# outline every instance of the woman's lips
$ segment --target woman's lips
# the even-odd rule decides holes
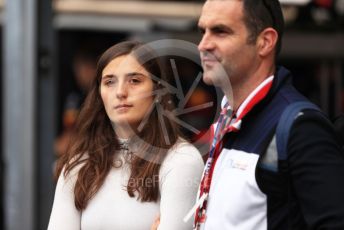
[[[115,105],[115,110],[118,111],[126,111],[132,107],[134,106],[130,104],[121,104],[116,106]]]

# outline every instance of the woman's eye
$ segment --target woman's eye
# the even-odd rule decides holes
[[[136,78],[132,78],[128,81],[132,84],[137,84],[141,82],[140,79]]]
[[[114,84],[114,80],[110,79],[107,80],[103,83],[107,86],[110,86]]]

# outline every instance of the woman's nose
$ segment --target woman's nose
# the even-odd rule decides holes
[[[116,90],[116,97],[119,99],[123,99],[127,97],[128,96],[128,92],[127,85],[126,86],[125,82],[119,82],[119,83]]]

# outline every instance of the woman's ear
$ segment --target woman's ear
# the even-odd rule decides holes
[[[258,54],[264,57],[269,55],[270,54],[275,54],[276,46],[278,38],[278,34],[277,31],[270,27],[263,30],[258,37],[258,42],[257,40],[258,48]]]

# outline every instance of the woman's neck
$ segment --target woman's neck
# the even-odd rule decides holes
[[[114,130],[118,138],[121,139],[127,140],[134,136],[135,132],[134,134],[133,128],[128,125],[123,125],[125,126],[119,125],[113,125]]]

